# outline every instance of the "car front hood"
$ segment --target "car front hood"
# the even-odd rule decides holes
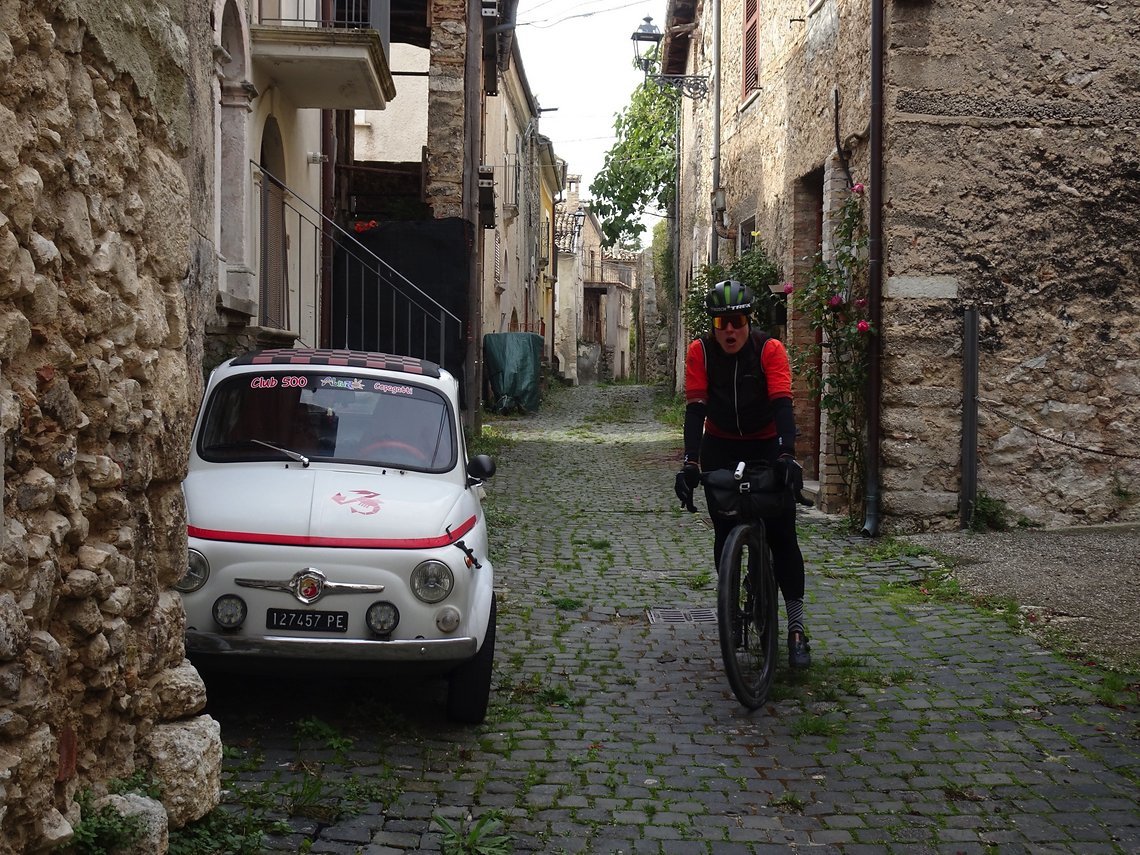
[[[474,523],[474,505],[463,501],[464,489],[441,479],[389,470],[386,474],[292,465],[273,468],[232,464],[206,471],[192,472],[184,482],[190,536],[206,539],[285,544],[382,548],[420,548],[445,545],[462,536]]]

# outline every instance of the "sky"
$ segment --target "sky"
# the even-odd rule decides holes
[[[538,131],[551,139],[557,156],[567,161],[569,175],[582,175],[581,198],[589,198],[589,185],[603,166],[605,152],[614,144],[614,118],[628,105],[632,92],[643,80],[642,72],[633,65],[634,51],[630,37],[648,14],[658,28],[663,28],[666,0],[520,0],[517,13],[516,39],[529,85],[541,108],[558,108],[541,114]]]

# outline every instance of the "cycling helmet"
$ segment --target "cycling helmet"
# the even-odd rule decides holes
[[[753,308],[754,297],[750,288],[735,280],[725,280],[714,285],[706,296],[705,302],[706,312],[713,317],[740,314],[750,314]]]

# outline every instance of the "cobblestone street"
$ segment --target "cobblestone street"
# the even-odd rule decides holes
[[[490,420],[510,441],[487,488],[499,608],[494,690],[486,723],[462,729],[442,719],[442,685],[391,680],[369,692],[342,680],[306,692],[287,686],[234,687],[211,697],[211,712],[221,721],[234,788],[227,801],[244,806],[237,791],[275,793],[274,810],[293,830],[272,840],[273,851],[306,851],[374,855],[440,850],[442,836],[433,814],[459,825],[494,811],[515,852],[727,855],[808,850],[821,853],[1140,853],[1140,720],[1134,687],[1112,687],[1103,674],[1053,655],[993,611],[978,610],[960,598],[932,596],[919,584],[932,559],[875,556],[872,544],[845,535],[839,521],[812,510],[801,513],[801,536],[808,567],[807,623],[815,664],[806,676],[792,675],[782,661],[769,704],[750,714],[732,697],[719,660],[711,554],[712,532],[703,514],[681,514],[671,491],[680,433],[653,420],[649,388],[622,385],[553,390],[538,415]],[[333,794],[352,809],[320,813]]]

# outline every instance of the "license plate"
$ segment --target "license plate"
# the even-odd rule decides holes
[[[318,611],[268,608],[266,615],[266,625],[268,629],[320,632],[346,633],[348,629],[348,612],[340,611]]]

